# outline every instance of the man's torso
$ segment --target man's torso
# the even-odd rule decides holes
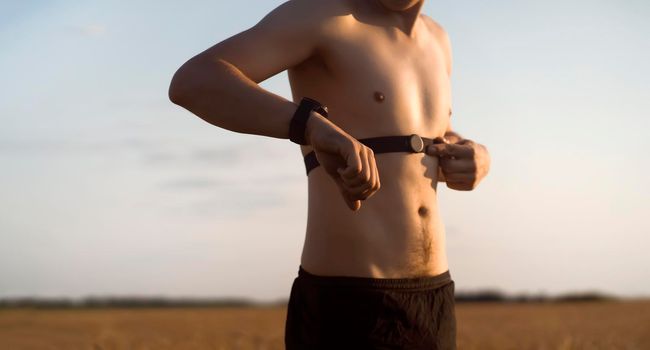
[[[288,71],[295,102],[305,95],[316,99],[329,107],[329,119],[356,139],[384,136],[417,134],[429,138],[443,136],[449,123],[451,96],[446,55],[436,23],[420,14],[411,37],[394,25],[396,19],[374,14],[368,1],[335,1],[349,5],[348,9],[327,23],[319,50],[310,59]],[[437,203],[438,159],[423,153],[400,153],[375,154],[381,186],[378,192],[363,202],[359,211],[353,212],[345,204],[333,180],[319,167],[312,170],[308,177],[309,200],[307,230],[301,262],[306,270],[319,275],[342,275],[390,278],[436,275],[448,269],[445,247],[445,234]],[[300,146],[303,157],[313,149],[309,146]]]

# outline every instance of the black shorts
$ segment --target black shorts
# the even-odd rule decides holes
[[[448,270],[438,275],[413,278],[398,278],[382,279],[363,277],[341,276],[322,276],[309,273],[300,266],[298,274],[292,285],[287,313],[285,332],[286,350],[305,349],[413,349],[445,350],[456,349],[456,324],[454,294],[455,286]]]

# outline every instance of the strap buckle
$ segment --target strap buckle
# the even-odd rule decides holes
[[[411,134],[409,140],[409,145],[412,151],[416,153],[419,153],[423,151],[424,147],[424,143],[422,139],[419,135],[415,134]]]

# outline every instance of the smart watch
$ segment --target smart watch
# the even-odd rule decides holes
[[[315,100],[307,97],[303,97],[290,122],[289,135],[290,141],[302,145],[307,145],[305,138],[305,132],[307,121],[312,111],[315,111],[327,118],[328,114],[327,108]]]

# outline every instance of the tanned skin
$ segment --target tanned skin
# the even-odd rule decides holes
[[[329,107],[329,119],[313,111],[307,123],[306,138],[310,145],[296,146],[303,156],[314,149],[320,165],[308,174],[308,221],[301,261],[302,268],[314,274],[382,278],[398,278],[436,275],[448,270],[444,227],[438,210],[437,185],[444,180],[448,188],[464,191],[473,190],[489,171],[490,159],[487,148],[452,131],[450,119],[452,113],[450,81],[452,58],[449,38],[442,26],[421,12],[424,0],[290,0],[277,7],[253,27],[218,43],[193,57],[181,66],[173,77],[169,91],[170,100],[213,125],[236,132],[288,139],[290,121],[302,96],[310,97]],[[409,135],[414,133],[424,137],[443,139],[444,143],[430,146],[422,153],[376,153],[356,140],[376,136]],[[259,87],[259,83],[284,70],[288,70],[293,102]]]

